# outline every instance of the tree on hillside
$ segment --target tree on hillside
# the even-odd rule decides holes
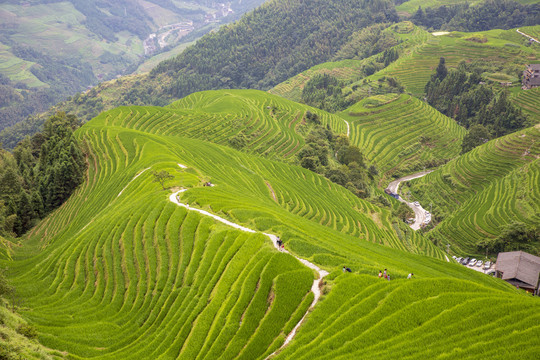
[[[159,182],[164,190],[165,190],[165,182],[170,179],[174,178],[175,177],[167,172],[168,171],[163,170],[159,172],[153,171],[153,174],[154,178],[153,182]]]
[[[440,81],[444,80],[448,73],[448,71],[445,64],[445,58],[443,57],[441,57],[438,65],[436,69],[436,71],[434,75],[434,79],[438,79]]]
[[[461,154],[463,154],[482,144],[486,142],[490,139],[490,135],[487,129],[483,125],[479,124],[474,124],[476,125],[471,126],[468,133],[463,138]]]
[[[538,225],[534,226],[528,226],[522,222],[514,221],[504,227],[498,237],[481,241],[476,245],[479,250],[486,250],[490,253],[496,254],[497,252],[522,250],[530,252],[535,252],[535,247],[540,241],[540,229]]]

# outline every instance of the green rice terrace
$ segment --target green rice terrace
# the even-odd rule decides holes
[[[175,102],[166,108],[150,107],[120,107],[106,114],[106,125],[115,126],[128,126],[138,128],[146,132],[167,135],[180,135],[232,146],[259,155],[286,158],[293,156],[305,143],[301,132],[306,131],[304,115],[309,111],[318,115],[322,123],[330,125],[336,133],[346,133],[346,124],[340,117],[260,91],[252,90],[222,90],[197,93]]]
[[[365,77],[364,66],[369,63],[377,60],[380,56],[379,53],[368,58],[360,60],[351,59],[329,62],[317,65],[277,85],[273,88],[269,90],[270,93],[281,96],[290,100],[297,101],[301,100],[302,90],[308,81],[316,75],[327,74],[333,76],[347,84],[353,84],[362,85],[359,81]],[[421,46],[433,36],[424,30],[416,26],[409,21],[405,21],[394,25],[383,31],[398,40],[399,44],[393,47],[403,56],[410,56],[416,47]],[[347,88],[343,91],[352,91],[352,89]]]
[[[504,227],[514,221],[518,221],[532,225],[540,223],[539,211],[540,197],[539,187],[540,165],[538,161],[540,154],[540,129],[538,125],[491,141],[452,161],[436,171],[424,177],[410,182],[410,190],[414,197],[424,203],[433,203],[433,212],[441,223],[433,231],[433,236],[444,242],[450,241],[455,252],[479,253],[476,247],[478,241],[488,238],[494,238],[499,235]]]
[[[420,234],[393,224],[389,212],[354,196],[349,191],[308,170],[259,156],[288,158],[302,142],[297,132],[306,107],[255,91],[218,91],[194,94],[166,108],[148,107],[123,107],[102,114],[75,132],[87,151],[88,170],[85,181],[66,203],[44,220],[0,261],[3,266],[9,265],[8,275],[24,303],[19,310],[24,318],[36,326],[41,343],[70,359],[261,359],[348,359],[352,358],[383,359],[471,358],[490,353],[493,359],[532,359],[539,352],[540,302],[504,282],[447,261],[446,255]],[[239,132],[234,121],[251,123],[252,133],[241,152],[228,146],[226,138]],[[319,112],[323,122],[344,133],[346,123],[338,117]],[[288,253],[276,249],[265,233],[280,236]],[[397,101],[421,112],[423,104],[404,96]],[[152,174],[164,170],[173,176],[161,186]],[[377,278],[378,270],[387,269],[392,281]],[[172,193],[184,189],[175,200],[184,207],[168,200]],[[306,261],[324,270],[314,273]],[[214,130],[206,137],[201,133],[211,125]],[[343,265],[351,268],[353,274],[341,272]],[[534,137],[530,129],[521,140]],[[221,222],[205,214],[220,216]]]
[[[525,64],[539,61],[540,56],[536,44],[532,47],[525,46],[526,39],[514,30],[492,30],[484,32],[472,33],[453,32],[447,35],[439,36],[430,36],[423,45],[415,47],[415,51],[406,56],[402,56],[395,62],[386,68],[373,75],[368,79],[377,79],[383,76],[391,76],[397,78],[409,93],[419,96],[423,95],[425,86],[438,63],[440,57],[445,57],[447,67],[455,67],[459,62],[464,61],[468,62],[475,61],[489,62],[500,64],[506,72],[517,73],[514,68],[524,69]],[[478,39],[483,39],[479,43]]]
[[[352,143],[362,149],[368,159],[378,167],[380,173],[387,177],[406,175],[422,169],[437,166],[459,155],[461,148],[461,142],[466,131],[453,120],[445,116],[424,102],[408,95],[388,94],[366,98],[339,114],[349,122],[351,128],[350,135]]]
[[[528,90],[518,90],[512,93],[512,101],[522,109],[524,113],[528,115],[532,123],[540,123],[540,88],[535,88]]]

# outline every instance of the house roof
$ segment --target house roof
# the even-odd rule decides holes
[[[540,85],[540,77],[534,77],[529,79],[528,78],[527,83],[529,83],[531,85]]]
[[[532,70],[540,71],[540,64],[529,64],[528,67],[531,71]]]
[[[535,288],[537,287],[540,273],[540,257],[535,256],[521,251],[515,251],[513,252],[509,252],[499,253],[496,264],[497,271],[498,271],[503,273],[502,278],[503,280],[516,279],[528,284]]]

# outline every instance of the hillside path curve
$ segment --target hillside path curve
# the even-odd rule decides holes
[[[409,226],[414,230],[418,230],[426,218],[426,212],[421,205],[417,206],[412,202],[408,202],[400,196],[398,200],[404,203],[408,206],[414,211],[415,215],[415,222]],[[400,183],[406,181],[422,177],[432,172],[432,170],[424,171],[406,176],[395,180],[390,183],[387,188],[389,191],[397,195]]]
[[[530,39],[530,40],[540,44],[540,41],[537,39],[520,31],[519,29],[516,29],[517,32],[522,35]]]
[[[321,294],[319,286],[321,280],[330,273],[324,270],[323,270],[316,265],[304,259],[302,259],[289,253],[286,249],[280,248],[277,242],[278,238],[276,235],[265,233],[261,233],[269,238],[276,249],[281,252],[289,254],[294,257],[306,266],[316,271],[318,275],[318,278],[314,280],[311,289],[314,295],[314,299],[304,315],[289,334],[280,348],[266,358],[270,358],[290,342],[294,337],[298,329],[311,309],[316,305],[320,298]],[[209,212],[204,210],[192,207],[179,201],[178,196],[179,194],[188,190],[189,189],[183,189],[173,193],[169,196],[169,200],[177,205],[185,208],[189,210],[198,212],[206,216],[209,216],[220,222],[237,229],[245,232],[256,233],[256,231],[232,222]]]

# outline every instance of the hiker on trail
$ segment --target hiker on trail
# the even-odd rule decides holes
[[[387,275],[387,280],[390,281],[391,279],[390,280],[390,275]]]
[[[384,269],[383,275],[386,280],[387,278],[387,269]]]
[[[346,268],[347,267],[343,266],[343,269],[342,269],[344,273],[346,272]]]
[[[382,276],[382,271],[379,271],[378,277],[381,278],[382,278],[383,274]]]
[[[407,277],[407,279],[411,279],[414,274],[413,273],[409,273]]]
[[[279,248],[280,247],[284,244],[283,243],[278,235],[276,242]]]

